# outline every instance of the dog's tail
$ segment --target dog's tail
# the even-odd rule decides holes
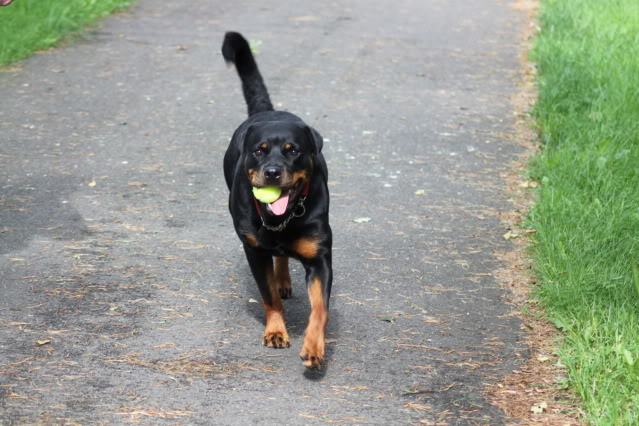
[[[269,95],[251,51],[249,44],[243,36],[236,32],[227,32],[222,47],[222,53],[227,64],[234,63],[239,76],[242,82],[243,91],[248,110],[249,116],[262,112],[274,110]]]

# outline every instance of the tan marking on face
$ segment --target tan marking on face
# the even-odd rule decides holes
[[[250,169],[247,170],[247,173],[249,177],[251,184],[255,186],[256,182],[256,177],[257,173],[255,169],[250,168]]]
[[[267,150],[269,147],[270,146],[266,143],[262,143],[259,145],[259,149],[260,148],[264,150]]]
[[[284,149],[288,151],[289,150],[293,148],[292,144],[288,143],[284,145]]]
[[[301,170],[303,171],[298,171],[293,173],[292,178],[293,183],[296,183],[300,181],[306,181],[308,178],[308,171],[306,170]]]
[[[303,237],[293,242],[292,246],[292,250],[301,256],[307,259],[311,259],[316,257],[318,252],[319,244],[319,237]]]
[[[266,186],[266,182],[262,173],[257,171],[254,169],[249,169],[248,168],[247,173],[249,177],[249,181],[253,187],[261,187]]]

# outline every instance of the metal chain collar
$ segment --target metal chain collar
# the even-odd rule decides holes
[[[290,221],[295,217],[301,217],[305,214],[305,210],[304,203],[306,196],[300,196],[295,207],[289,215],[283,222],[276,226],[270,226],[265,223],[264,216],[260,216],[262,221],[263,226],[270,231],[276,232],[280,232],[284,230],[287,226]],[[301,207],[301,212],[298,213],[298,211]]]

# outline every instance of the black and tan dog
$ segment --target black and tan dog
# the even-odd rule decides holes
[[[329,223],[329,195],[327,185],[328,173],[326,163],[321,152],[323,141],[319,133],[293,114],[274,110],[248,43],[239,33],[228,32],[223,43],[222,52],[227,63],[234,63],[241,80],[249,117],[234,133],[224,158],[224,172],[227,185],[230,191],[229,206],[236,232],[243,243],[249,265],[260,291],[266,316],[263,345],[274,348],[290,347],[281,300],[292,296],[288,262],[290,257],[298,259],[305,269],[307,289],[311,307],[311,312],[300,355],[306,367],[318,369],[325,355],[325,331],[328,319],[328,307],[332,281],[332,235]],[[253,196],[252,187],[281,187],[281,196],[270,204],[261,203]]]

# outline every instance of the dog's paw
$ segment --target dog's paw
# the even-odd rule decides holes
[[[304,340],[304,344],[300,353],[300,358],[302,359],[304,366],[310,369],[319,369],[324,359],[325,348],[324,347],[324,338],[311,338],[307,335]]]
[[[300,358],[302,359],[303,363],[306,368],[314,370],[316,369],[320,369],[321,366],[323,361],[323,355],[321,356],[317,356],[301,353],[300,354]]]
[[[265,332],[263,339],[263,345],[268,347],[277,349],[286,348],[290,347],[290,343],[288,334],[284,332],[276,331],[271,332]]]
[[[292,289],[290,286],[290,282],[288,287],[280,287],[278,290],[279,295],[281,299],[288,299],[292,297]]]

